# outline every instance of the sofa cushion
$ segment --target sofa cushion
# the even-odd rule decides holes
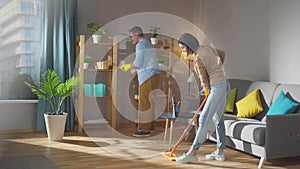
[[[247,95],[247,92],[249,87],[253,81],[248,80],[236,79],[229,79],[230,86],[233,90],[233,88],[237,88],[236,98],[236,102],[237,101],[243,98]],[[237,115],[237,110],[236,108],[232,114]]]
[[[266,127],[265,123],[255,119],[246,119],[248,120],[242,119],[238,119],[236,120],[226,120],[224,121],[225,127],[226,132],[225,132],[227,136],[232,137],[236,139],[242,140],[251,143],[256,144],[262,146],[265,144],[265,139]]]
[[[225,111],[225,112],[229,112],[230,113],[234,112],[235,105],[236,95],[237,90],[238,89],[234,88],[232,90],[231,88],[229,95],[226,100]]]
[[[285,114],[292,113],[297,109],[298,105],[299,104],[295,102],[290,99],[281,91],[278,96],[274,102],[271,106],[268,112],[267,111],[267,115],[272,115]]]
[[[271,105],[275,89],[277,88],[279,84],[277,83],[268,82],[260,81],[256,81],[237,79],[229,79],[230,84],[231,88],[237,88],[236,100],[239,100],[243,98],[251,92],[256,89],[260,89],[261,95],[261,102],[263,106],[263,111],[257,115],[251,118],[262,120],[265,116],[268,110],[270,105]],[[235,109],[233,113],[231,113],[237,115],[237,109]]]
[[[260,94],[261,98],[260,97],[263,107],[263,111],[257,115],[253,117],[255,119],[262,120],[265,116],[272,102],[272,100],[274,93],[275,89],[277,88],[279,84],[277,83],[268,82],[260,81],[255,81],[249,86],[247,94],[248,93],[256,89],[260,89],[261,95]]]
[[[240,100],[236,103],[237,109],[238,112],[237,117],[247,118],[252,117],[258,114],[263,111],[263,109],[260,98],[260,91],[261,90],[257,89],[250,93],[242,99]]]
[[[289,98],[290,99],[295,102],[299,104],[300,100],[300,85],[296,84],[280,84],[276,89],[275,93],[274,94],[273,100],[271,101],[275,102],[276,97],[277,98],[281,91],[283,91]],[[298,107],[295,111],[295,113],[300,113],[300,110],[299,105]]]

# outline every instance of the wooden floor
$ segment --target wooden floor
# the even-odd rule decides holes
[[[162,140],[148,140],[130,137],[122,139],[115,139],[107,137],[90,137],[72,132],[66,132],[65,135],[64,140],[59,142],[47,140],[46,133],[42,132],[25,132],[27,133],[4,134],[0,134],[0,157],[19,156],[27,156],[35,154],[42,154],[52,161],[62,169],[94,169],[98,168],[107,169],[121,169],[119,168],[135,169],[139,168],[148,169],[153,168],[162,169],[185,168],[238,168],[242,169],[251,168],[256,168],[259,162],[259,158],[228,148],[226,149],[225,153],[227,160],[223,162],[205,159],[204,155],[211,152],[215,149],[215,143],[208,141],[203,144],[198,154],[199,159],[198,162],[191,164],[178,164],[169,160],[159,153],[164,150],[159,148],[162,143]],[[286,158],[273,160],[265,163],[264,168],[300,168],[300,157],[295,158]],[[181,143],[176,152],[179,154],[184,153],[189,147],[193,136],[190,136],[187,140]]]

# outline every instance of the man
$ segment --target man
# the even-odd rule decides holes
[[[136,46],[136,56],[133,62],[130,66],[131,69],[137,69],[137,73],[139,86],[139,124],[138,131],[132,135],[138,137],[143,137],[150,136],[150,131],[154,131],[154,110],[151,109],[151,95],[150,95],[153,90],[158,88],[160,68],[158,64],[155,50],[148,40],[144,38],[143,31],[139,26],[135,26],[129,30],[130,36],[133,42]]]

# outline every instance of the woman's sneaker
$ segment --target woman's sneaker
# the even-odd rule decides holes
[[[195,162],[199,160],[198,159],[196,153],[192,154],[185,154],[177,158],[176,157],[176,162],[181,163]]]
[[[224,161],[225,160],[225,156],[224,153],[219,153],[216,151],[212,152],[211,154],[207,154],[205,157],[207,158],[205,159],[214,159],[220,161]]]

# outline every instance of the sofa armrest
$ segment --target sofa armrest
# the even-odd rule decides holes
[[[300,113],[296,113],[298,114],[293,114],[277,115],[267,116],[266,121],[266,141],[265,145],[266,155],[266,159],[285,157],[299,156],[300,154],[300,122]]]

